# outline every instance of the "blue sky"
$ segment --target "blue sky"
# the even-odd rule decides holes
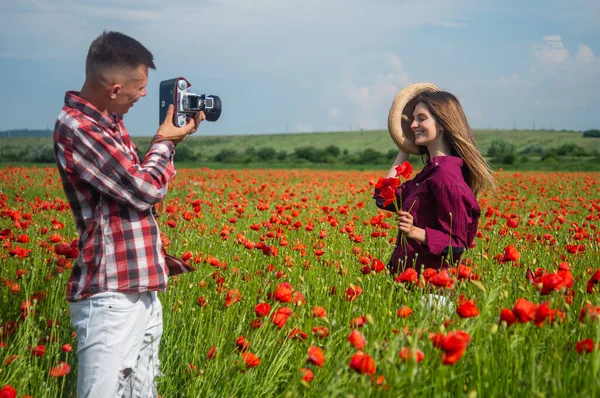
[[[385,129],[390,105],[400,88],[415,82],[430,82],[458,96],[473,128],[545,128],[582,130],[600,127],[600,8],[599,0],[544,1],[430,0],[423,1],[361,0],[219,0],[197,1],[131,0],[79,1],[59,0],[2,0],[0,7],[1,129],[52,127],[67,90],[79,90],[83,82],[85,58],[90,42],[104,30],[122,31],[143,43],[154,54],[157,70],[150,72],[148,94],[125,117],[131,135],[153,135],[158,127],[158,89],[160,81],[183,75],[192,83],[192,92],[220,95],[224,111],[218,123],[204,123],[197,134],[248,134],[371,129]]]

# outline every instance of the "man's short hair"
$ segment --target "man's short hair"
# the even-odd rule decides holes
[[[125,67],[135,69],[142,65],[146,66],[151,69],[155,69],[152,53],[138,41],[122,33],[116,32],[107,32],[105,31],[91,43],[86,60],[86,75],[95,75],[109,68],[114,68]]]

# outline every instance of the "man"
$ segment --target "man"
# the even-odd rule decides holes
[[[194,132],[205,116],[201,111],[182,128],[173,126],[173,107],[169,108],[165,121],[159,128],[144,159],[140,160],[121,118],[146,92],[149,68],[155,69],[152,54],[135,39],[116,32],[105,32],[92,42],[87,56],[85,82],[80,92],[66,92],[64,105],[57,119],[54,132],[54,150],[65,193],[69,201],[79,236],[79,255],[67,285],[67,298],[70,303],[71,321],[77,335],[78,374],[77,397],[157,396],[154,379],[159,373],[158,347],[162,333],[162,311],[156,292],[166,289],[168,273],[158,227],[152,211],[154,206],[165,197],[168,183],[175,174],[172,158],[175,145]]]

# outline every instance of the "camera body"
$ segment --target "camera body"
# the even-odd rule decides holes
[[[161,124],[165,119],[169,105],[174,105],[174,109],[173,124],[178,127],[182,127],[186,125],[187,119],[194,116],[198,111],[204,111],[207,121],[213,122],[219,119],[221,112],[221,101],[219,97],[214,95],[196,94],[187,91],[191,85],[184,77],[161,81],[159,92],[159,124]]]

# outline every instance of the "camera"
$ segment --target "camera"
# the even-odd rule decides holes
[[[169,105],[174,104],[174,109],[173,124],[178,127],[186,126],[187,118],[192,117],[199,111],[204,111],[207,121],[213,122],[219,119],[221,112],[221,101],[219,97],[215,95],[195,94],[188,91],[191,84],[183,77],[161,81],[159,93],[159,124],[161,124],[165,119]]]

